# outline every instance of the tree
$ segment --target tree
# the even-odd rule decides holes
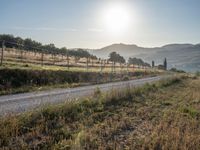
[[[24,44],[24,40],[22,38],[18,37],[16,37],[15,40],[18,46],[17,46],[20,50],[22,48]]]
[[[0,34],[0,39],[1,43],[3,41],[5,41],[5,47],[9,48],[13,48],[17,46],[13,43],[16,43],[16,41],[13,35],[5,34],[1,35]]]
[[[62,47],[60,50],[61,54],[66,55],[68,55],[68,51],[66,47]]]
[[[37,51],[41,52],[43,47],[42,48],[42,44],[33,40],[29,38],[28,38],[24,40],[23,41],[24,49],[28,51]]]
[[[115,52],[111,52],[109,55],[109,61],[115,62],[116,64],[116,62],[121,63],[125,63],[125,59],[121,56]]]
[[[67,55],[77,57],[87,57],[95,59],[97,59],[97,57],[91,54],[87,51],[83,49],[73,50],[68,50],[65,48],[57,48],[54,44],[50,44],[44,45],[39,42],[33,40],[29,38],[25,39],[23,39],[20,37],[15,37],[12,35],[3,34],[1,35],[0,36],[0,43],[2,43],[2,41],[5,41],[5,46],[8,48],[15,48],[22,49],[28,51],[41,52],[45,53],[52,54],[52,56],[55,56],[56,54]]]
[[[167,59],[165,57],[163,65],[165,70],[167,70]]]
[[[114,69],[115,71],[115,64],[116,62],[120,63],[120,67],[122,63],[125,63],[125,59],[121,56],[115,52],[111,52],[109,55],[109,61],[112,61],[113,63],[112,72],[113,70]],[[113,68],[113,67],[114,67],[114,68]]]
[[[129,64],[132,65],[145,66],[150,67],[150,64],[147,63],[142,60],[143,59],[137,58],[132,58],[130,57],[128,61]]]
[[[155,62],[153,60],[152,62],[152,68],[156,67],[155,66]]]
[[[70,59],[69,56],[69,52],[66,47],[62,47],[61,49],[61,53],[67,57],[67,67],[69,71],[69,63]]]

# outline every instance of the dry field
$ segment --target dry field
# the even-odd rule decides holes
[[[101,93],[97,88],[94,93],[94,97],[72,104],[63,104],[56,106],[50,106],[36,112],[32,112],[17,116],[2,118],[0,122],[0,147],[5,148],[28,149],[26,148],[39,149],[72,149],[76,150],[81,149],[115,149],[119,150],[124,149],[156,149],[154,150],[167,149],[187,149],[200,150],[200,102],[200,78],[177,77],[172,79],[161,81],[152,85],[146,85],[142,87],[134,89],[127,89],[123,91],[116,91],[106,94]]]
[[[87,59],[85,58],[67,57],[67,56],[48,54],[43,54],[38,52],[34,52],[10,48],[6,48],[4,52],[4,59],[3,65],[5,67],[13,68],[17,68],[46,69],[61,70],[82,71],[87,71],[94,72],[92,71],[98,72],[102,71],[103,72],[111,72],[112,70],[112,62],[104,60],[94,59],[89,59],[87,64]],[[136,71],[159,71],[157,70],[146,67],[132,66],[128,66],[124,64],[120,65],[119,63],[116,63],[115,68],[115,72],[123,72],[127,71],[131,72]]]

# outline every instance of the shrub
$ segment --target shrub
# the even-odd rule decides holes
[[[167,79],[160,81],[160,83],[159,83],[161,87],[166,87],[171,85],[177,83],[181,82],[183,78],[186,78],[183,76],[179,77],[175,77]]]
[[[129,77],[128,76],[124,76],[123,79],[123,81],[128,81],[129,79]]]
[[[170,71],[180,73],[185,73],[185,71],[179,69],[173,68],[171,68]]]

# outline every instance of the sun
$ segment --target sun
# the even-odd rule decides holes
[[[103,15],[104,21],[105,26],[107,30],[108,31],[114,33],[121,33],[125,32],[128,28],[130,23],[130,14],[127,8],[122,5],[113,5],[111,6],[104,11],[104,17]]]

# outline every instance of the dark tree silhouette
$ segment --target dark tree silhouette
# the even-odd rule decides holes
[[[167,70],[167,59],[165,57],[163,65],[165,70]]]
[[[121,63],[125,63],[125,59],[121,56],[115,52],[111,52],[109,55],[109,61],[115,62],[116,64],[116,62]]]
[[[153,60],[152,62],[152,68],[156,67],[155,66],[155,62]]]
[[[87,51],[82,49],[72,50],[68,50],[68,49],[64,47],[62,48],[58,48],[53,44],[42,45],[42,43],[35,41],[29,38],[25,39],[23,39],[19,37],[14,37],[13,35],[9,35],[3,34],[4,35],[0,35],[0,43],[2,43],[2,41],[5,41],[5,46],[9,48],[16,48],[25,50],[29,51],[40,52],[45,53],[52,54],[52,56],[58,54],[72,56],[80,58],[83,57],[87,57],[95,59],[97,59],[97,57],[93,55],[92,55]]]
[[[150,67],[150,64],[147,63],[142,60],[143,59],[137,58],[132,58],[130,57],[128,61],[129,65],[134,65],[143,66]]]
[[[115,52],[111,52],[109,55],[109,59],[107,60],[112,61],[112,72],[115,71],[115,66],[116,62],[120,63],[120,67],[122,63],[125,63],[125,59],[121,56]]]

